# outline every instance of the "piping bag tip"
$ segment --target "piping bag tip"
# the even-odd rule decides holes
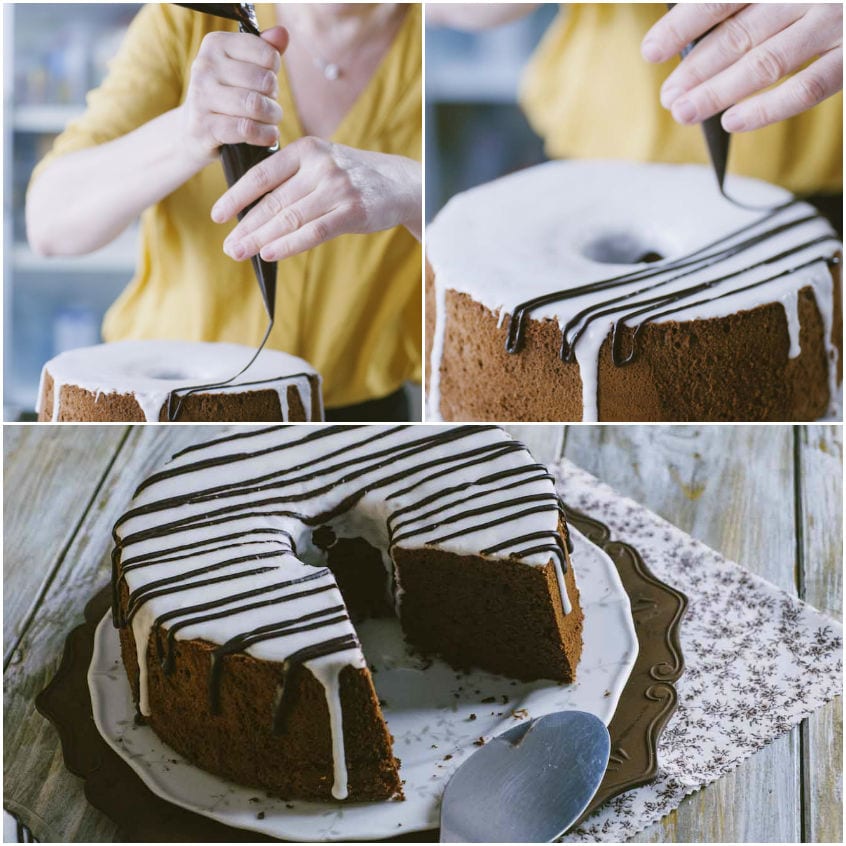
[[[722,112],[703,121],[702,128],[711,161],[720,191],[723,192],[729,152],[730,136],[721,125]]]
[[[268,262],[264,260],[257,254],[252,259],[252,264],[259,286],[266,311],[271,322],[274,320],[277,276],[277,266],[275,262]]]

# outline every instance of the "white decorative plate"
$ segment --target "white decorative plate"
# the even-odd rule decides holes
[[[515,725],[515,721],[567,709],[587,710],[609,724],[637,656],[638,647],[628,598],[611,559],[572,528],[580,600],[585,614],[584,647],[576,684],[564,685],[547,681],[524,683],[482,672],[460,673],[440,660],[426,661],[408,652],[397,620],[372,620],[356,627],[369,663],[375,667],[374,680],[394,742],[394,753],[400,758],[406,800],[355,804],[290,802],[267,798],[262,791],[233,784],[193,766],[162,742],[149,727],[134,725],[135,710],[119,655],[119,642],[108,613],[96,630],[93,658],[88,675],[95,724],[106,741],[126,761],[155,794],[175,804],[229,825],[289,840],[368,840],[437,828],[441,795],[452,772],[478,747],[473,742],[489,738]]]

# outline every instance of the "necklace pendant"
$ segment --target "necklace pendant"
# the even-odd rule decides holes
[[[330,81],[334,81],[338,79],[340,75],[340,69],[338,65],[334,63],[326,63],[323,69],[323,74],[326,79]]]

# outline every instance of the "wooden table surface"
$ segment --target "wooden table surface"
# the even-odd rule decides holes
[[[34,710],[33,699],[56,671],[68,631],[81,622],[84,602],[109,579],[110,529],[140,479],[182,445],[218,435],[222,427],[146,426],[4,426],[4,804],[42,840],[113,841],[116,825],[86,802],[80,780],[65,771],[56,730]],[[550,462],[563,454],[621,492],[637,500],[718,551],[838,619],[842,609],[842,429],[836,426],[513,426],[511,431],[531,446],[538,460]],[[838,699],[720,780],[686,799],[678,810],[637,837],[641,842],[737,841],[842,841],[842,702]]]

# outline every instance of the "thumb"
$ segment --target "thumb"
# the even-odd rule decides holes
[[[283,26],[276,26],[261,32],[261,38],[268,42],[282,55],[285,51],[289,42],[289,33]]]

